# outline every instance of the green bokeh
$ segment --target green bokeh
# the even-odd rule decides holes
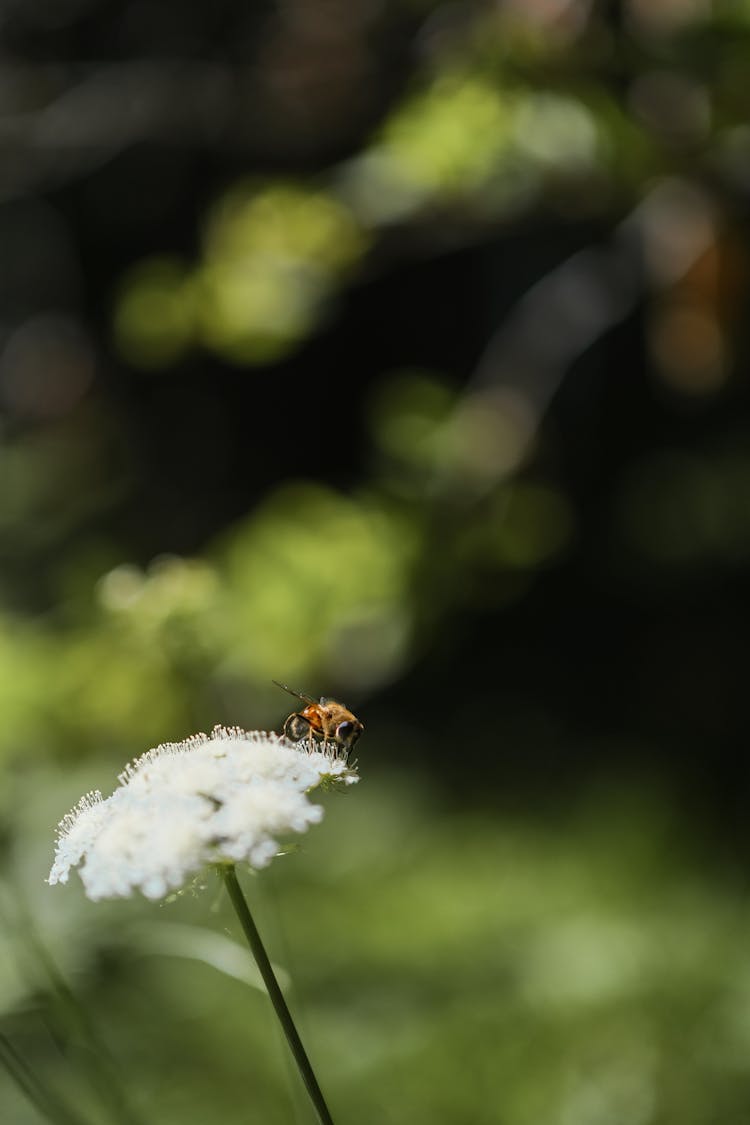
[[[637,779],[592,790],[564,814],[545,818],[467,814],[438,796],[424,777],[365,766],[357,789],[325,797],[326,820],[290,854],[244,883],[275,961],[291,972],[295,987],[290,996],[336,1118],[366,1122],[526,1122],[683,1121],[691,1125],[740,1119],[750,1080],[750,966],[746,939],[748,913],[734,877],[710,860],[693,863],[689,825],[674,816],[662,796],[645,802]],[[23,892],[51,951],[90,1010],[146,1120],[200,1122],[212,1111],[230,1123],[244,1121],[249,1110],[264,1121],[288,1121],[297,1092],[267,1002],[251,983],[230,975],[243,966],[241,940],[213,875],[167,904],[86,902],[75,877],[69,887],[46,888],[40,883],[49,849],[39,836],[52,805],[47,775],[39,773],[27,807],[15,817],[25,882]],[[44,1034],[45,978],[23,933],[7,930],[1,997],[16,1038],[37,1043],[37,1063],[76,1093],[75,1051],[67,1072]],[[9,1089],[3,1095],[20,1125],[36,1120]],[[18,996],[17,965],[25,966],[28,993]]]

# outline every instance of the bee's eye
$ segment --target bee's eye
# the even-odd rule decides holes
[[[338,725],[336,732],[337,738],[344,743],[351,743],[356,739],[358,732],[356,725],[350,721],[344,721]]]

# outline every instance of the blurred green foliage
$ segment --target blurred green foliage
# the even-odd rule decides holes
[[[203,261],[191,272],[171,260],[155,259],[139,264],[124,281],[115,311],[114,332],[125,359],[137,366],[160,368],[177,360],[191,344],[201,343],[239,364],[266,363],[280,359],[317,324],[329,295],[366,247],[366,238],[350,211],[329,193],[296,184],[274,183],[264,186],[236,185],[218,204],[206,224]]]
[[[247,725],[278,724],[280,702],[270,682],[275,673],[303,685],[323,678],[357,694],[390,680],[420,652],[425,621],[436,623],[467,594],[461,587],[435,601],[434,575],[443,587],[471,574],[475,603],[519,596],[532,580],[563,555],[574,532],[574,515],[564,493],[552,481],[540,479],[497,480],[495,466],[481,458],[485,422],[480,415],[455,416],[455,394],[441,378],[405,371],[381,387],[372,409],[373,442],[377,463],[367,487],[347,495],[312,480],[282,483],[239,524],[219,535],[200,558],[157,557],[145,570],[125,561],[101,573],[90,587],[80,581],[55,613],[27,618],[8,610],[0,634],[0,700],[5,701],[0,753],[14,756],[22,745],[46,752],[80,753],[102,745],[122,747],[123,754],[231,717]],[[475,502],[472,494],[483,482],[485,494]],[[501,447],[489,433],[493,458]],[[446,541],[444,520],[450,520],[451,538]]]
[[[351,793],[326,797],[327,818],[296,851],[244,883],[275,958],[293,973],[292,998],[336,1119],[378,1122],[577,1123],[675,1121],[696,1125],[744,1120],[749,1089],[750,969],[746,941],[748,914],[736,873],[695,852],[691,829],[656,792],[649,802],[635,785],[603,786],[546,821],[459,811],[438,798],[424,777],[365,768],[363,782]],[[145,1120],[189,1123],[219,1113],[224,1121],[289,1121],[294,1087],[266,1000],[240,977],[244,950],[226,942],[242,942],[213,875],[160,908],[138,902],[94,905],[83,899],[78,881],[50,891],[29,878],[17,889],[38,917],[45,944],[69,975],[106,1043],[113,1049],[133,1100]],[[3,1023],[20,1042],[38,1040],[36,1064],[76,1096],[76,1033],[65,1051],[43,1029],[49,987],[22,926],[4,930]],[[21,870],[30,876],[47,852],[42,823],[55,803],[42,772],[16,820]],[[37,1120],[10,1089],[3,1104],[17,1125]],[[12,896],[6,898],[6,920],[15,910]],[[19,995],[18,965],[28,992]]]

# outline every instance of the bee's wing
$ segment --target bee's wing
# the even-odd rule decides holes
[[[280,682],[275,680],[271,681],[291,695],[310,705],[319,702],[305,693],[299,692]]]

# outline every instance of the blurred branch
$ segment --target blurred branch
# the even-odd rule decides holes
[[[65,64],[35,67],[27,66],[5,67],[1,74],[9,101],[52,89],[48,102],[40,108],[6,113],[0,126],[0,199],[22,195],[70,181],[104,164],[132,144],[148,140],[191,145],[219,145],[225,138],[228,120],[236,120],[242,85],[250,82],[250,68],[235,68],[219,63],[168,60],[136,61],[96,66],[75,82]]]
[[[413,576],[413,600],[417,608],[417,630],[428,628],[422,646],[440,618],[464,593],[455,576],[462,568],[461,548],[490,509],[495,526],[510,519],[511,491],[502,488],[525,464],[548,406],[577,359],[636,308],[650,291],[664,289],[685,273],[715,243],[716,220],[711,203],[699,189],[680,181],[663,181],[614,230],[608,242],[585,248],[566,259],[523,295],[491,337],[462,397],[442,424],[438,444],[442,454],[434,463],[429,485],[421,560]]]
[[[700,189],[684,181],[666,180],[656,186],[616,228],[607,243],[578,251],[553,270],[525,294],[490,339],[472,377],[458,412],[486,411],[486,419],[494,419],[501,445],[506,448],[509,429],[516,437],[507,456],[500,459],[492,482],[521,464],[544,413],[573,363],[607,332],[632,312],[649,291],[664,289],[681,276],[714,244],[716,222],[712,203]]]

